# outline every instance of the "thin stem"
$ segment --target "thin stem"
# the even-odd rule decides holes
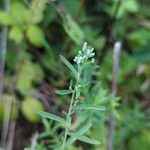
[[[67,121],[68,123],[69,117],[71,114],[72,109],[75,96],[75,90],[74,88],[72,95],[71,101],[67,115],[66,121]],[[66,127],[65,132],[65,134],[63,142],[63,149],[65,149],[66,145],[67,136],[69,131],[69,129],[70,128]]]
[[[72,93],[71,101],[67,115],[66,122],[70,121],[69,120],[70,115],[71,116],[72,109],[74,105],[74,104],[76,101],[74,103],[76,91],[79,85],[80,78],[82,70],[82,68],[79,64],[78,66],[78,71],[76,84],[74,89]],[[69,132],[69,127],[67,126],[65,130],[64,138],[63,143],[63,150],[65,150],[67,137]]]
[[[119,63],[121,48],[121,42],[116,42],[114,46],[113,62],[112,78],[112,96],[115,97],[117,93],[117,77],[119,69]],[[115,130],[115,118],[113,112],[112,112],[109,119],[108,135],[107,148],[107,150],[113,150],[113,141]]]

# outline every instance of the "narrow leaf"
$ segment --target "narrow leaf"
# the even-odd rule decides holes
[[[44,118],[43,117],[42,122],[46,131],[49,132],[50,132],[51,125],[50,124],[46,118]]]
[[[45,118],[50,119],[56,121],[60,123],[64,126],[66,124],[65,121],[65,120],[58,116],[53,114],[42,111],[38,112],[38,114]]]
[[[72,19],[70,15],[67,14],[66,17],[63,17],[64,21],[64,24],[63,25],[66,32],[74,42],[76,42],[77,45],[79,45],[83,42],[84,38],[84,33],[83,32],[77,23]]]
[[[63,62],[71,71],[75,77],[76,79],[77,75],[77,72],[75,68],[73,66],[64,56],[60,55],[60,58]]]
[[[75,142],[77,139],[77,138],[73,136],[74,137],[70,137],[67,141],[67,144],[68,146]]]
[[[84,136],[81,136],[77,138],[79,140],[87,143],[96,145],[100,144],[100,142],[94,139],[92,139],[88,137]]]
[[[67,95],[73,92],[71,91],[73,90],[67,89],[69,90],[56,90],[55,93],[61,95]]]
[[[92,123],[88,123],[88,124],[84,126],[76,132],[70,135],[72,136],[68,139],[67,144],[68,145],[72,144],[72,143],[78,139],[78,137],[82,136],[85,132],[89,130],[90,127],[91,129]]]
[[[75,137],[77,134],[77,136],[80,135],[80,136],[84,134],[85,132],[89,130],[90,127],[91,129],[92,123],[88,123],[88,124],[84,126],[75,133],[74,132]]]
[[[103,106],[94,106],[90,104],[81,104],[74,107],[75,110],[91,110],[104,111],[105,109],[105,107]]]

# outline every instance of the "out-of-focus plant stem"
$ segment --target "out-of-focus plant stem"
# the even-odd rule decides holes
[[[99,58],[99,62],[102,63],[105,57],[105,56],[109,50],[109,46],[112,44],[113,40],[112,36],[112,32],[114,24],[116,21],[117,16],[122,2],[122,0],[118,0],[116,4],[116,7],[113,14],[110,19],[110,21],[108,25],[108,29],[106,37],[106,41],[104,46],[101,51],[100,55],[98,56]]]
[[[3,26],[2,29],[0,39],[0,95],[2,94],[3,88],[3,78],[4,74],[5,62],[5,58],[7,46],[7,36],[8,28],[7,26]],[[10,0],[3,0],[4,7],[4,11],[7,13],[9,13]]]
[[[4,82],[3,84],[4,71],[5,65],[5,61],[7,46],[7,40],[8,26],[3,26],[2,29],[0,39],[0,101],[2,100],[3,86]],[[4,11],[7,13],[9,13],[10,1],[11,0],[3,0]],[[2,146],[5,146],[5,141],[6,137],[5,134],[2,134]],[[9,132],[8,131],[8,123],[4,124],[6,123],[3,124],[3,129],[5,129],[5,133]]]
[[[119,64],[121,49],[121,42],[116,42],[114,46],[113,60],[112,73],[112,97],[115,97],[117,93],[117,79],[119,68]],[[108,150],[113,150],[113,143],[115,128],[115,118],[113,113],[112,111],[109,119],[108,134],[107,149]]]

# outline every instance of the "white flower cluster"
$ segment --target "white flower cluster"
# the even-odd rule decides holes
[[[78,55],[76,57],[75,55],[74,62],[76,62],[78,64],[82,64],[88,60],[89,58],[92,64],[93,63],[95,62],[95,59],[92,57],[96,54],[93,52],[94,48],[92,48],[86,44],[88,43],[86,42],[84,42],[83,46],[81,51],[78,51]]]

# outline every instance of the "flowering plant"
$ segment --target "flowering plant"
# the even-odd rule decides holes
[[[80,91],[82,87],[81,80],[81,76],[83,72],[86,65],[90,63],[94,63],[95,59],[93,58],[95,54],[93,51],[95,49],[87,45],[86,41],[83,45],[82,50],[78,51],[77,56],[75,56],[74,61],[76,63],[77,67],[76,69],[66,58],[61,55],[60,56],[60,57],[63,62],[68,68],[72,73],[74,77],[74,80],[71,80],[70,83],[69,89],[63,90],[57,90],[56,93],[62,95],[67,95],[71,94],[71,99],[69,108],[67,112],[64,112],[65,116],[66,116],[65,119],[50,113],[44,112],[42,111],[38,113],[42,116],[42,117],[50,119],[58,122],[64,128],[62,136],[62,140],[61,147],[62,150],[66,150],[67,147],[77,140],[78,140],[92,144],[99,144],[99,141],[96,140],[86,136],[85,133],[91,128],[92,124],[93,123],[88,123],[73,133],[72,133],[70,129],[71,129],[73,120],[72,121],[72,116],[76,111],[81,110],[93,110],[91,109],[98,110],[104,110],[104,108],[100,107],[93,106],[90,104],[79,104],[80,92]],[[60,149],[60,146],[57,148]]]
[[[76,62],[79,66],[79,64],[83,64],[87,62],[87,59],[88,61],[91,57],[92,58],[91,61],[93,64],[95,60],[93,57],[95,55],[94,51],[93,53],[94,48],[92,48],[89,46],[87,46],[87,42],[85,42],[81,51],[78,51],[78,55],[76,57],[75,55],[74,62]]]

